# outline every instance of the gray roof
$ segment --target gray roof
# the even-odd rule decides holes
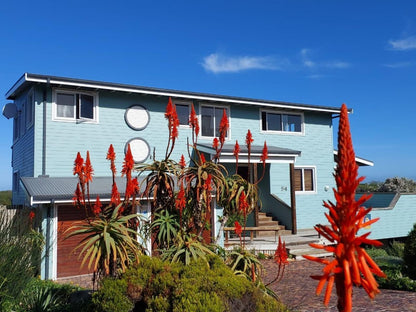
[[[57,202],[70,202],[74,196],[78,180],[76,177],[22,177],[21,180],[24,187],[30,199],[31,204]],[[90,197],[93,201],[99,195],[101,199],[111,199],[112,181],[112,177],[94,177],[92,182],[90,184]],[[119,192],[123,196],[127,179],[118,177],[117,176],[116,181]]]
[[[289,109],[307,111],[315,111],[336,114],[340,113],[340,107],[334,107],[278,101],[228,96],[212,94],[157,88],[107,82],[71,78],[37,74],[25,73],[10,89],[6,94],[6,98],[11,100],[15,99],[17,95],[29,86],[33,84],[44,84],[59,87],[68,87],[89,90],[104,90],[155,95],[158,96],[168,96],[186,99],[232,103],[246,105],[251,105],[276,108]]]

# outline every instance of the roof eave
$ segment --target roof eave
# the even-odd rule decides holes
[[[80,87],[105,90],[154,95],[159,96],[166,96],[205,101],[211,101],[249,105],[287,109],[322,112],[334,114],[340,113],[340,108],[334,107],[317,106],[313,105],[285,102],[244,98],[192,92],[145,87],[124,84],[120,84],[70,78],[35,74],[25,73],[13,86],[6,94],[6,98],[10,99],[14,99],[16,91],[26,82],[41,83],[45,83],[74,87]]]

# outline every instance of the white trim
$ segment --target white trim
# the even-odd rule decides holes
[[[52,223],[51,229],[53,229],[51,234],[50,237],[52,243],[51,246],[53,246],[52,251],[52,260],[53,258],[52,267],[52,274],[51,279],[56,281],[57,277],[57,266],[58,260],[57,262],[58,256],[57,257],[58,245],[58,236],[57,238],[58,230],[58,212],[57,210],[58,208],[56,204],[53,204],[53,208],[52,210],[53,214]]]
[[[259,109],[259,111],[260,133],[267,134],[291,135],[302,136],[306,135],[305,134],[305,128],[304,113],[302,112],[296,112],[277,110],[263,109]],[[297,115],[301,117],[301,130],[300,132],[294,131],[287,131],[281,130],[283,131],[271,130],[263,130],[262,119],[262,114],[263,112],[278,115]]]
[[[98,110],[99,112],[98,93],[96,92],[73,90],[64,89],[56,88],[52,88],[52,120],[61,122],[84,123],[91,123],[95,124],[99,123],[99,115]],[[83,118],[78,118],[77,120],[76,113],[76,107],[77,103],[74,103],[74,118],[62,117],[57,117],[57,93],[73,95],[88,95],[93,97],[93,113],[94,117],[93,119]]]
[[[26,72],[6,94],[6,98],[9,98],[25,81],[29,82],[46,83],[55,84],[67,86],[98,89],[134,93],[183,98],[193,100],[200,100],[230,103],[242,104],[258,106],[274,108],[292,109],[306,111],[314,111],[332,113],[341,113],[339,108],[304,106],[293,103],[265,103],[260,100],[242,99],[236,99],[217,96],[213,95],[191,94],[187,94],[171,90],[151,90],[140,87],[128,86],[112,86],[101,84],[98,82],[76,82],[57,77],[50,77],[40,78],[30,77]]]
[[[302,171],[302,187],[304,190],[304,169],[312,169],[313,173],[313,191],[295,191],[296,195],[304,195],[317,194],[317,173],[316,166],[305,166],[301,165],[303,166],[295,166],[294,169],[301,169]]]
[[[229,127],[227,136],[224,141],[230,141],[231,139],[231,127],[232,129],[231,122],[231,110],[230,105],[222,105],[212,104],[204,102],[205,103],[199,103],[199,112],[198,116],[200,128],[200,132],[198,137],[203,140],[212,140],[216,137],[215,134],[215,119],[214,122],[214,136],[203,136],[202,133],[202,108],[203,106],[207,107],[220,108],[224,108],[228,110],[227,117],[228,117]]]

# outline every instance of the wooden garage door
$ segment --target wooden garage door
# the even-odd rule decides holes
[[[74,249],[78,244],[82,238],[81,236],[76,236],[66,239],[65,238],[65,232],[74,222],[86,219],[85,218],[85,211],[77,208],[72,205],[61,205],[57,207],[58,215],[58,231],[57,254],[57,278],[81,275],[91,273],[87,268],[88,264],[86,264],[81,270],[81,265],[82,259],[79,259],[79,251],[74,252]]]

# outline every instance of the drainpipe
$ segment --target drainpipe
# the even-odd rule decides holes
[[[46,224],[45,251],[45,280],[51,279],[50,278],[49,270],[50,264],[49,266],[50,256],[50,246],[51,248],[50,240],[51,234],[50,236],[50,231],[51,227],[50,224],[51,214],[52,204],[49,204],[47,208]]]
[[[43,123],[42,144],[42,176],[46,176],[46,136],[47,116],[47,90],[49,87],[50,83],[50,79],[48,77],[47,82],[47,84],[43,91]]]

